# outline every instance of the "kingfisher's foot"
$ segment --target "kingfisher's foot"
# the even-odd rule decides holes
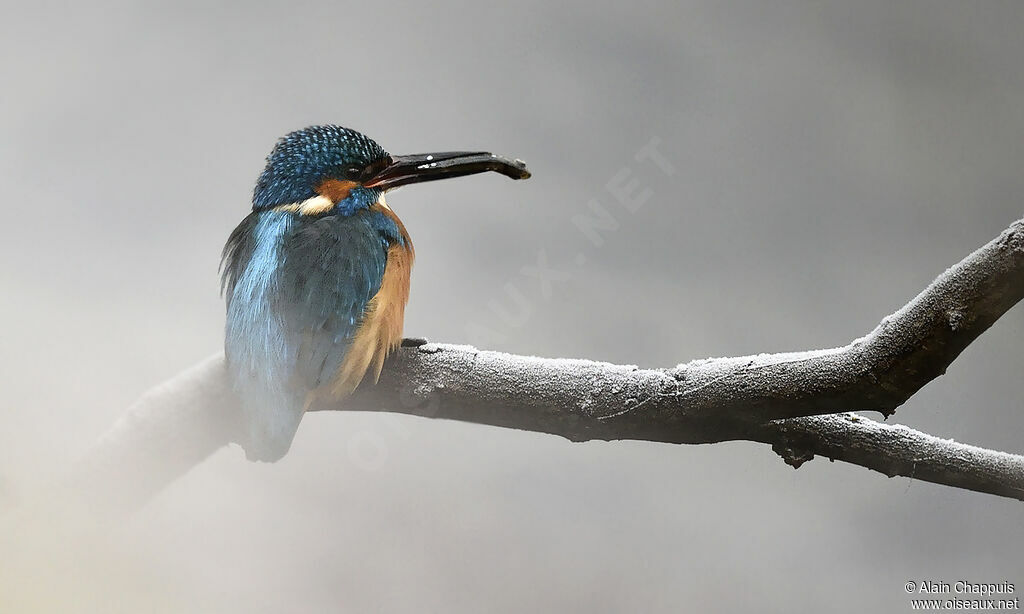
[[[428,342],[427,338],[417,337],[410,337],[402,339],[400,347],[414,347],[412,348],[420,347],[427,344]]]

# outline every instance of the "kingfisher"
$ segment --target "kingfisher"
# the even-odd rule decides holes
[[[336,125],[320,125],[288,133],[275,144],[255,185],[251,211],[230,235],[222,255],[222,290],[226,299],[225,353],[229,380],[242,401],[247,425],[246,456],[251,460],[273,462],[287,454],[304,412],[312,405],[345,397],[358,387],[368,373],[377,382],[386,357],[401,343],[414,251],[407,229],[385,200],[387,191],[409,184],[493,171],[518,180],[531,176],[524,163],[487,152],[462,151],[393,156],[364,134]]]

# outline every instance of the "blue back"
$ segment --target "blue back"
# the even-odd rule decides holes
[[[370,301],[380,288],[390,245],[403,241],[394,221],[380,212],[362,208],[349,216],[336,213],[315,218],[273,209],[253,212],[235,229],[225,247],[223,263],[223,284],[228,303],[225,345],[229,373],[250,415],[250,442],[256,450],[263,444],[267,458],[286,452],[304,409],[307,394],[315,388],[331,381],[340,367]]]

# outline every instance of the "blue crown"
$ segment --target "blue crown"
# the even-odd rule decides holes
[[[253,198],[253,208],[259,210],[283,204],[300,202],[316,196],[315,188],[324,179],[343,175],[346,168],[352,166],[363,168],[378,160],[388,156],[387,152],[373,140],[354,130],[334,125],[308,127],[288,134],[279,140],[267,158],[267,163],[255,186]]]

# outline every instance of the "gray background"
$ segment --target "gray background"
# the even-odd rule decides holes
[[[528,160],[535,177],[519,184],[490,175],[406,188],[388,198],[412,234],[419,253],[405,332],[515,352],[663,366],[694,358],[836,346],[865,333],[945,269],[1020,217],[1024,180],[1024,6],[1017,2],[885,2],[501,3],[176,3],[4,6],[0,37],[0,182],[1,202],[0,500],[13,500],[72,463],[141,392],[218,349],[224,324],[216,270],[222,242],[248,209],[251,187],[275,138],[310,123],[339,123],[364,131],[394,153],[482,147]],[[334,413],[306,417],[289,457],[274,466],[246,463],[238,447],[225,449],[169,488],[119,534],[55,536],[57,561],[28,548],[6,559],[6,599],[20,609],[58,602],[74,611],[133,612],[908,611],[907,580],[1024,582],[1021,503],[880,474],[819,458],[795,472],[757,443],[681,446],[627,442],[574,444],[549,436],[405,417]],[[1017,306],[896,415],[895,422],[983,446],[1021,453],[1024,311]],[[616,205],[603,186],[624,167],[654,195],[635,215]],[[597,247],[571,223],[594,198],[620,223]],[[522,274],[541,254],[567,275],[547,297],[536,280]],[[678,171],[671,177],[632,156],[654,136]]]

